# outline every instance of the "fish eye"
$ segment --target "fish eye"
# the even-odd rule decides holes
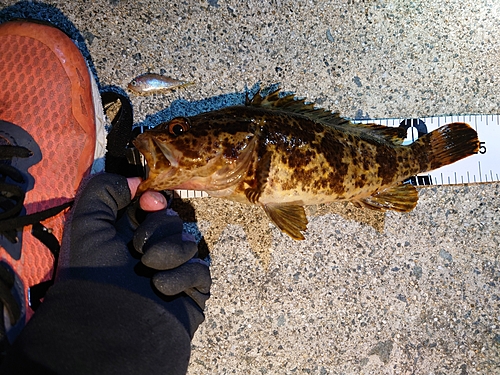
[[[173,135],[178,136],[190,129],[190,124],[188,119],[186,118],[173,118],[168,124],[168,131]]]
[[[131,81],[131,85],[133,86],[136,86],[137,85],[137,81],[135,79]]]

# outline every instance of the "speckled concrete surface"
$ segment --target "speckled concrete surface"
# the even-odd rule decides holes
[[[310,222],[305,242],[294,242],[269,225],[260,211],[214,199],[192,201],[197,224],[212,254],[213,295],[207,306],[206,321],[195,335],[189,374],[500,374],[500,263],[499,184],[422,188],[418,208],[410,214],[372,214],[344,204],[309,208]],[[0,19],[29,15],[45,18],[68,29],[90,55],[101,86],[124,88],[133,77],[148,70],[194,81],[195,85],[166,96],[132,97],[136,123],[154,124],[173,115],[190,114],[242,101],[246,88],[280,82],[282,87],[350,117],[409,117],[456,113],[499,113],[500,3],[492,1],[355,1],[234,1],[211,0],[178,2],[101,0],[53,1],[49,7],[29,2],[23,4],[2,0]]]

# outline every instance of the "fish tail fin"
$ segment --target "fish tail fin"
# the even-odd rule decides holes
[[[421,137],[411,145],[415,150],[423,148],[423,152],[427,155],[428,164],[423,166],[421,172],[430,171],[455,162],[472,155],[478,152],[479,148],[479,141],[477,132],[465,123],[458,122],[447,124]]]

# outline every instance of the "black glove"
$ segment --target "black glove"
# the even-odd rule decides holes
[[[144,254],[140,260],[144,265],[152,269],[164,271],[156,273],[152,279],[154,285],[161,294],[172,296],[184,292],[196,302],[201,309],[205,309],[205,303],[209,296],[211,281],[208,265],[205,261],[195,257],[198,251],[198,247],[192,236],[183,232],[183,226],[182,221],[173,210],[163,210],[149,214],[134,233],[133,243],[135,250]]]
[[[201,261],[192,259],[197,250],[196,243],[183,240],[182,223],[178,216],[167,215],[165,210],[150,214],[136,230],[137,223],[128,211],[123,213],[121,219],[116,219],[132,201],[126,178],[116,175],[102,174],[90,179],[73,206],[71,223],[66,228],[60,260],[60,270],[55,284],[49,291],[42,305],[14,344],[12,352],[5,362],[5,373],[19,373],[27,369],[48,368],[60,373],[90,373],[113,374],[157,373],[182,374],[186,371],[190,353],[190,340],[197,327],[204,320],[203,310],[211,282],[208,266]],[[157,270],[153,277],[154,288],[151,282],[151,268]]]
[[[71,224],[69,232],[70,248],[66,253],[61,254],[59,279],[80,278],[109,283],[135,291],[140,294],[145,294],[141,284],[137,282],[137,274],[152,275],[136,264],[138,253],[143,253],[141,260],[144,265],[156,270],[164,271],[153,275],[153,283],[161,293],[171,296],[184,292],[192,297],[202,310],[205,306],[205,302],[208,298],[211,281],[207,264],[198,259],[191,259],[197,254],[197,244],[191,238],[183,238],[183,229],[182,220],[171,210],[163,210],[149,214],[142,224],[138,224],[136,217],[137,206],[127,207],[130,203],[130,192],[125,178],[110,173],[97,176],[90,180],[82,192],[73,209]],[[108,268],[115,268],[121,264],[128,265],[121,268],[120,272],[109,272]],[[128,207],[120,220],[116,219],[120,210]],[[133,245],[137,253],[131,255],[127,245]],[[115,230],[117,235],[110,235]]]

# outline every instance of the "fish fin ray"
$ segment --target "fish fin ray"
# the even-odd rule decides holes
[[[306,103],[305,99],[297,99],[294,94],[290,94],[280,97],[280,88],[270,93],[266,96],[261,96],[260,90],[251,100],[247,100],[245,105],[257,107],[264,107],[271,110],[276,110],[300,114],[307,117],[311,120],[319,122],[325,125],[345,131],[347,126],[350,132],[358,133],[358,135],[365,134],[390,142],[396,145],[401,145],[405,138],[407,133],[406,129],[398,127],[388,127],[383,125],[354,123],[340,116],[339,112],[333,112],[320,108],[315,107],[315,103]]]
[[[371,124],[349,123],[349,131],[354,131],[360,133],[366,133],[380,139],[390,142],[395,145],[401,145],[405,139],[407,134],[407,130],[401,127],[391,127],[380,125],[375,124]]]
[[[305,116],[312,120],[324,123],[326,125],[335,126],[348,124],[350,120],[340,117],[339,112],[333,112],[320,108],[315,107],[315,103],[306,103],[306,100],[297,98],[294,94],[290,94],[280,97],[280,88],[270,93],[266,96],[261,95],[260,91],[250,100],[246,102],[246,106],[263,107],[267,109],[287,112],[300,114]]]
[[[479,149],[479,139],[476,131],[465,123],[458,122],[445,125],[417,139],[410,147],[416,148],[418,147],[423,148],[429,162],[427,167],[420,172],[430,171],[452,163],[477,153]]]
[[[364,207],[375,210],[392,210],[402,212],[409,212],[415,208],[418,200],[418,193],[415,187],[410,184],[398,184],[400,185],[393,186],[377,192],[371,196],[364,198],[358,199],[351,201],[358,207]]]
[[[283,232],[295,240],[303,240],[304,237],[301,231],[306,231],[308,222],[305,213],[303,205],[277,204],[272,203],[263,205],[264,210],[271,221]]]
[[[267,183],[269,175],[271,163],[271,152],[266,152],[262,158],[258,161],[256,169],[257,169],[256,178],[256,188],[249,188],[245,189],[245,194],[250,203],[254,204],[257,203]]]

